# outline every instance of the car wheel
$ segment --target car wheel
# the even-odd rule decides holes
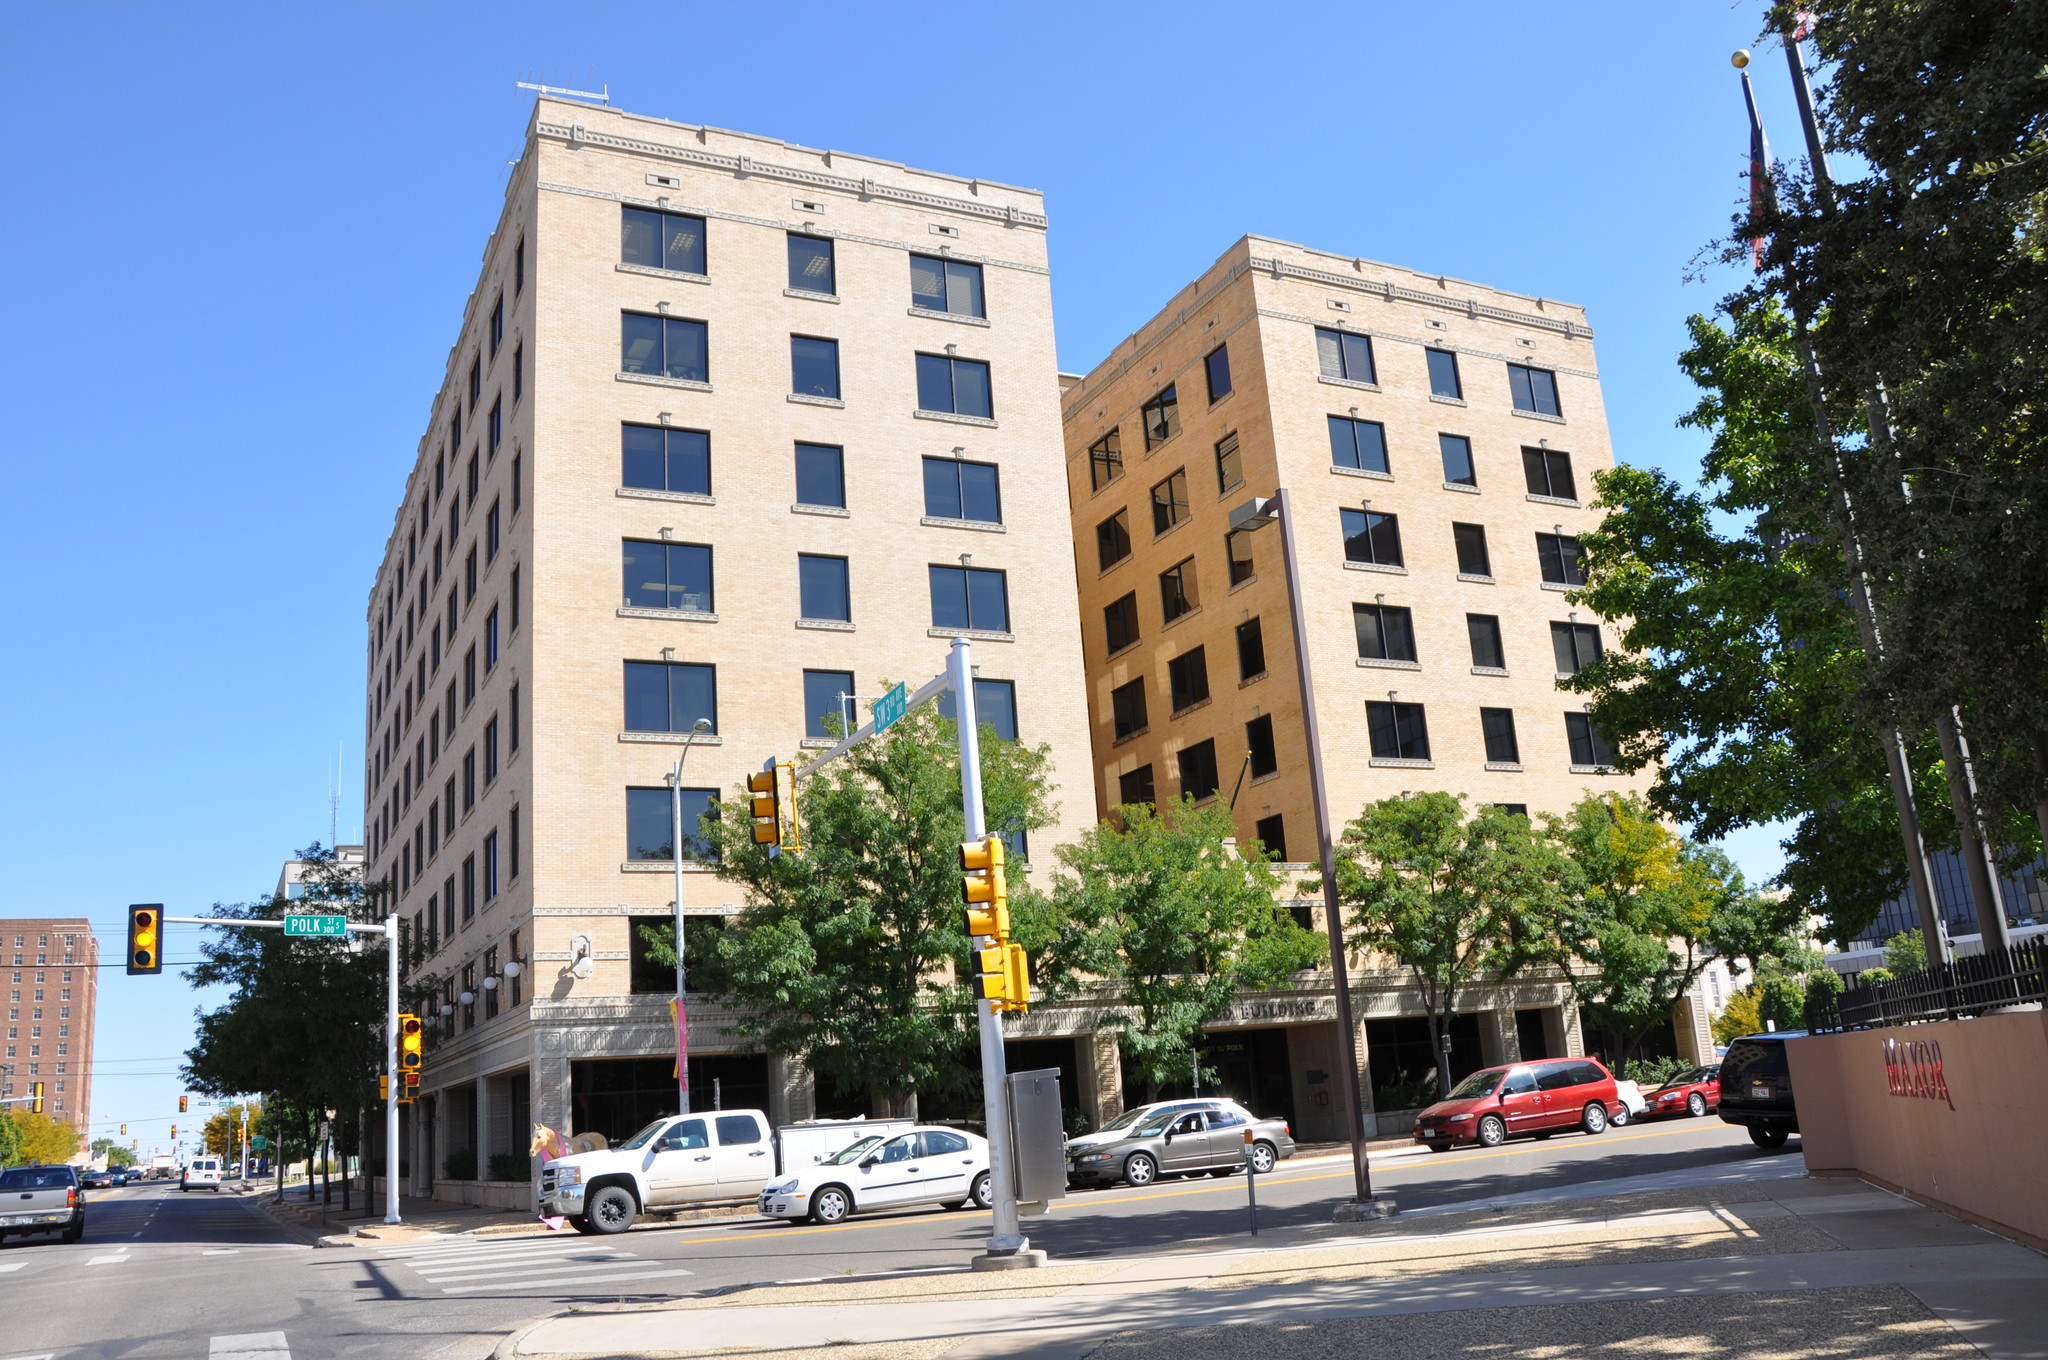
[[[1609,1121],[1612,1126],[1617,1128],[1626,1126],[1631,1120],[1633,1116],[1626,1104],[1622,1104],[1611,1113]]]
[[[1552,1131],[1539,1131],[1532,1135],[1533,1140],[1538,1142],[1545,1141],[1552,1136]]]
[[[1157,1165],[1149,1155],[1141,1152],[1131,1154],[1124,1165],[1124,1180],[1132,1186],[1144,1186],[1153,1183],[1157,1177]]]
[[[809,1217],[814,1223],[835,1224],[844,1220],[852,1211],[853,1207],[849,1192],[837,1185],[824,1187],[813,1195]]]
[[[1442,1153],[1447,1152],[1452,1149],[1453,1144],[1442,1142],[1433,1142],[1426,1145],[1431,1153]]]
[[[1696,1091],[1688,1095],[1687,1106],[1688,1114],[1693,1118],[1703,1117],[1707,1112],[1707,1102],[1702,1094]]]
[[[81,1240],[84,1232],[84,1224],[82,1218],[65,1229],[61,1236],[61,1242],[67,1244],[74,1244]]]
[[[1270,1173],[1277,1164],[1279,1157],[1274,1146],[1263,1141],[1253,1142],[1250,1151],[1250,1164],[1253,1171],[1261,1175]]]
[[[584,1235],[594,1235],[599,1231],[587,1216],[575,1215],[567,1218],[569,1225],[578,1233]]]
[[[1588,1104],[1582,1112],[1581,1127],[1587,1135],[1597,1135],[1605,1131],[1609,1122],[1605,1106],[1596,1101]]]
[[[1227,1167],[1220,1167],[1209,1170],[1207,1174],[1214,1178],[1226,1178],[1236,1173],[1237,1168]]]
[[[620,1185],[609,1185],[600,1189],[590,1196],[587,1202],[587,1218],[598,1234],[611,1235],[627,1232],[639,1212],[634,1196]]]
[[[977,1176],[970,1189],[970,1201],[977,1209],[986,1210],[993,1207],[993,1187],[991,1174],[985,1172]]]
[[[1503,1122],[1496,1116],[1489,1115],[1482,1118],[1478,1125],[1477,1136],[1479,1143],[1490,1148],[1500,1146],[1505,1140],[1505,1130]]]
[[[1783,1147],[1786,1143],[1789,1135],[1784,1127],[1774,1124],[1750,1124],[1748,1128],[1749,1135],[1753,1143],[1759,1147],[1769,1150],[1775,1150]]]

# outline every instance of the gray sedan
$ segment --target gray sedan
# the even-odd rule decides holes
[[[1224,1177],[1245,1166],[1248,1160],[1256,1173],[1270,1172],[1279,1160],[1293,1155],[1296,1146],[1287,1123],[1278,1119],[1259,1120],[1235,1104],[1226,1103],[1204,1110],[1163,1109],[1125,1129],[1120,1139],[1073,1148],[1069,1168],[1070,1182],[1077,1185],[1106,1185],[1123,1181],[1135,1186],[1149,1185],[1160,1176],[1204,1173]]]

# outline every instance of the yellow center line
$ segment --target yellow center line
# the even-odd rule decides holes
[[[1230,1182],[1140,1194],[1126,1194],[1099,1202],[1112,1204],[1230,1192],[1238,1182],[1233,1178]],[[773,1239],[899,1225],[901,1220],[872,1220],[796,1228],[783,1228],[763,1235]],[[1417,1168],[1432,1168],[1469,1161],[1518,1155],[1534,1149],[1515,1147],[1444,1156],[1436,1155],[1415,1162]],[[1334,1179],[1350,1180],[1353,1173],[1348,1169],[1336,1172],[1284,1175],[1270,1174],[1259,1179],[1278,1184],[1295,1184]],[[1692,1131],[1695,1126],[1685,1123],[1667,1128],[1614,1136],[1608,1141],[1619,1142],[1666,1136]],[[752,1236],[742,1238],[736,1230],[741,1226],[765,1229],[768,1225],[747,1224],[719,1230],[720,1236],[693,1239],[700,1243],[750,1241]],[[1372,1168],[1377,1175],[1389,1175],[1406,1169],[1402,1164]],[[985,1211],[978,1211],[968,1216],[977,1219],[992,1217]],[[1064,1202],[1056,1202],[1048,1206],[1049,1212],[1061,1209]],[[1099,1201],[1073,1206],[1084,1209]]]

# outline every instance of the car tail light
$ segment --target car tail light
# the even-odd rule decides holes
[[[1291,1138],[1291,1123],[1287,1121],[1283,1121],[1283,1135]]]
[[[67,1207],[76,1207],[78,1199],[78,1189],[74,1186],[67,1189]]]

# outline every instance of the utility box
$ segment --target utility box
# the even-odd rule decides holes
[[[1021,1212],[1043,1212],[1051,1200],[1064,1198],[1067,1186],[1067,1167],[1058,1068],[1008,1074],[1006,1081],[1013,1154],[1014,1190]]]

